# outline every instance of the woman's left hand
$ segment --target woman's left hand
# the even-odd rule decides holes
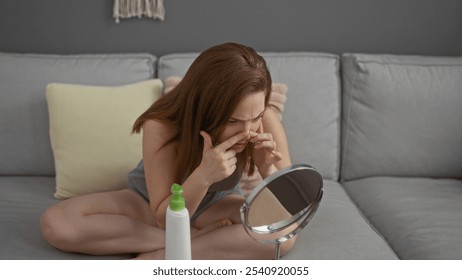
[[[272,173],[271,170],[276,162],[280,161],[283,157],[282,153],[281,153],[276,150],[277,146],[276,142],[274,141],[271,133],[265,133],[263,130],[263,125],[262,123],[256,132],[250,132],[250,140],[254,145],[252,157],[254,162],[257,167],[263,178]]]

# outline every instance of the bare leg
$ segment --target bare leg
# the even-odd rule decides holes
[[[241,223],[240,208],[244,202],[245,198],[241,196],[232,194],[234,195],[229,195],[214,204],[203,212],[196,220],[194,225],[199,229],[204,227],[209,224],[227,219],[231,220],[235,224]]]
[[[64,251],[77,252],[98,255],[147,252],[163,248],[165,243],[165,232],[157,227],[148,203],[136,193],[129,190],[123,190],[112,192],[98,193],[81,196],[62,201],[48,208],[41,217],[41,228],[44,238],[52,245]]]
[[[191,237],[192,241],[196,238],[200,236],[206,235],[213,231],[218,229],[218,228],[232,225],[232,221],[227,219],[221,221],[215,222],[201,229],[198,229],[194,227],[191,227]],[[133,259],[142,259],[140,260],[147,259],[165,259],[165,250],[163,249],[158,249],[160,250],[155,250],[150,252],[138,254],[136,258]]]
[[[41,218],[42,233],[48,242],[60,250],[98,255],[102,255],[126,253],[141,253],[138,258],[164,259],[165,232],[157,227],[148,203],[137,194],[131,191],[125,190],[116,192],[100,193],[77,197],[60,202],[46,210]],[[263,245],[252,239],[245,231],[242,224],[235,224],[241,202],[235,197],[229,196],[203,212],[201,223],[205,226],[192,236],[192,255],[194,259],[271,259],[274,255],[274,245]],[[282,249],[283,255],[293,244],[286,242]],[[228,219],[230,212],[232,217]]]
[[[274,245],[268,245],[259,243],[251,238],[245,231],[242,224],[235,224],[230,226],[218,228],[218,229],[205,235],[200,236],[193,240],[192,249],[192,257],[197,260],[204,259],[231,260],[248,259],[272,259],[274,256]]]
[[[249,236],[240,222],[239,213],[239,209],[243,202],[243,198],[235,195],[231,195],[224,198],[202,213],[198,218],[196,224],[198,228],[202,228],[204,233],[192,237],[192,259],[270,259],[274,258],[275,252],[275,245],[269,244],[262,244],[256,241]],[[138,255],[137,259],[165,259],[165,251],[163,249]],[[283,255],[293,247],[295,240],[291,239],[281,245],[281,255]],[[234,224],[227,223],[219,224],[221,220],[230,219]]]
[[[219,221],[209,225],[204,228],[200,229],[199,229],[192,227],[191,234],[191,239],[193,239],[200,236],[211,232],[219,228],[220,227],[228,226],[233,224],[231,220],[227,219],[221,221]]]
[[[222,227],[193,239],[192,242],[192,258],[195,260],[208,260],[212,259],[221,260],[234,260],[256,259],[260,260],[269,259],[273,259],[275,255],[275,244],[262,244],[252,239],[245,231],[241,223],[228,226]],[[165,250],[162,249],[151,252],[138,255],[136,259],[156,259],[160,260],[165,259]],[[293,247],[295,240],[291,239],[281,244],[281,255],[285,254]]]

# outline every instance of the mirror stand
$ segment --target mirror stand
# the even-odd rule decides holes
[[[280,258],[280,246],[282,242],[276,241],[275,256],[275,260],[279,260]]]

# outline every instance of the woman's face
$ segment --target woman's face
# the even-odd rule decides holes
[[[262,119],[265,109],[265,94],[264,90],[259,92],[247,94],[239,104],[233,113],[222,135],[218,138],[218,143],[221,143],[226,140],[238,133],[242,131],[247,131],[250,136],[250,131],[256,132],[261,125]],[[244,139],[233,146],[231,149],[235,150],[237,153],[242,152],[248,143],[249,139]]]

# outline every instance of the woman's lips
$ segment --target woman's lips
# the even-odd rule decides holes
[[[242,143],[236,143],[234,146],[234,148],[239,150],[239,151],[244,149],[246,146],[248,142],[244,142]]]

